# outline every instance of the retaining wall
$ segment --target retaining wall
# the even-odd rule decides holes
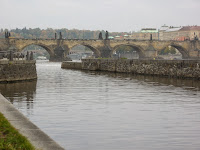
[[[158,76],[163,76],[181,78],[194,78],[200,80],[200,60],[139,60],[113,59],[83,59],[82,62],[82,69],[85,70],[103,71],[118,72],[147,75]],[[65,63],[69,63],[67,62],[62,62]]]
[[[36,64],[35,65],[36,61],[34,60],[20,60],[12,61],[4,60],[0,60],[0,82],[10,82],[17,81],[28,80],[37,79]]]
[[[72,69],[82,69],[82,63],[80,62],[76,62],[68,61],[64,63],[62,63],[61,68]]]

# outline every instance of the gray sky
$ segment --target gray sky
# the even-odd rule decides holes
[[[172,26],[197,25],[200,25],[200,20],[199,16],[200,12],[200,0],[0,0],[0,28],[6,28],[10,29],[18,27],[19,28],[27,27],[28,28],[34,28],[38,27],[43,28],[63,28],[74,29],[72,28],[81,29],[98,30],[119,31],[131,31],[138,30],[145,27],[159,27],[164,24]]]

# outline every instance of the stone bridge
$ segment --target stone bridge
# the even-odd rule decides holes
[[[30,45],[36,45],[40,46],[46,50],[50,55],[50,61],[61,61],[65,59],[73,47],[77,46],[78,45],[82,45],[87,47],[91,49],[96,57],[107,57],[105,58],[111,57],[118,47],[123,45],[132,47],[133,48],[138,52],[139,56],[139,58],[152,58],[157,57],[157,53],[162,50],[169,46],[175,47],[182,55],[183,59],[200,59],[200,41],[161,41],[151,40],[153,41],[147,40],[97,40],[93,39],[89,40],[61,39],[19,39],[12,38],[14,39],[0,39],[0,51],[6,50],[10,50],[21,51],[26,47]]]

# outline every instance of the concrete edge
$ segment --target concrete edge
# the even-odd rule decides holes
[[[35,148],[41,150],[64,150],[64,148],[63,148],[59,145],[45,133],[42,131],[34,124],[20,112],[0,93],[0,111],[11,124],[11,125],[19,131],[19,133],[26,137]]]

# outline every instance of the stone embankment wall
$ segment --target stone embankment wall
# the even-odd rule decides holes
[[[81,71],[82,67],[82,63],[81,62],[77,62],[67,61],[63,63],[62,62],[61,68],[72,69],[80,69]]]
[[[0,60],[0,82],[10,82],[19,81],[28,80],[37,79],[36,64],[35,66],[36,61],[32,60],[18,60],[14,61],[4,60]]]
[[[158,76],[162,76],[180,78],[194,78],[200,80],[200,60],[126,60],[120,59],[116,60],[112,59],[83,59],[82,62],[82,69],[85,70],[103,71],[118,72],[147,75]],[[62,62],[65,63],[69,63],[67,62]]]

